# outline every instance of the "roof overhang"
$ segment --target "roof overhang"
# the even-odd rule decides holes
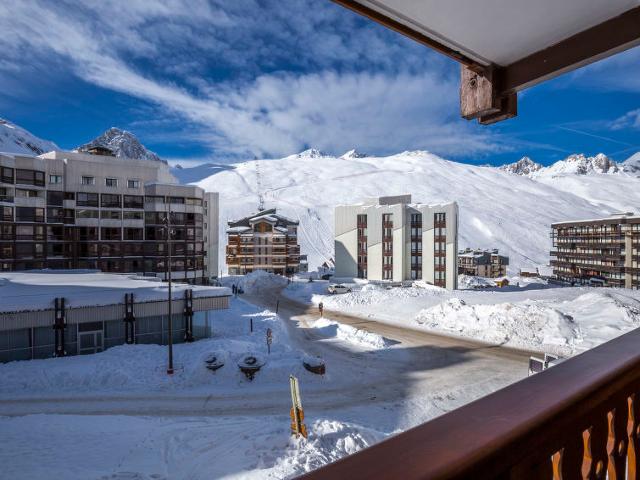
[[[640,0],[481,0],[333,0],[338,3],[441,53],[461,63],[461,115],[467,119],[477,118],[483,124],[491,123],[515,116],[517,112],[517,92],[524,89],[640,44]]]

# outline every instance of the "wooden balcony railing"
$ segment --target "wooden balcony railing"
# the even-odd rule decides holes
[[[639,478],[640,430],[640,328],[620,337],[442,416],[306,475],[308,479],[354,479],[376,478],[409,480],[418,479],[521,479],[604,479],[615,480]]]

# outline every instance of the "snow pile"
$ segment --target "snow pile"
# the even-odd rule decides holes
[[[134,134],[115,127],[112,127],[99,136],[87,143],[76,148],[79,151],[98,146],[107,148],[113,152],[116,157],[156,161],[166,163],[166,161],[161,159],[157,154],[149,150],[143,146]]]
[[[297,476],[318,468],[326,464],[337,460],[383,440],[388,435],[375,430],[350,423],[327,420],[319,420],[314,422],[311,427],[308,440],[301,438],[297,439],[293,438],[287,451],[276,468],[288,477]]]
[[[458,280],[458,288],[462,290],[467,289],[486,288],[495,286],[494,280],[490,278],[466,275],[459,275]]]
[[[59,147],[53,142],[39,138],[22,128],[4,119],[0,118],[0,152],[28,155],[38,155],[50,151],[59,150]]]
[[[242,288],[246,294],[257,294],[272,289],[278,289],[288,284],[288,281],[285,277],[264,271],[258,270],[243,276],[229,278],[234,278],[238,281],[233,281],[236,285]]]
[[[398,287],[388,288],[384,286],[370,283],[363,286],[360,289],[354,290],[350,293],[330,296],[324,295],[313,295],[311,299],[312,303],[318,304],[321,300],[326,308],[337,310],[351,308],[357,306],[386,304],[388,300],[407,299],[413,299],[423,297],[439,297],[448,293],[445,289],[421,282],[416,282],[412,287]]]
[[[623,167],[623,171],[633,174],[637,174],[640,173],[640,152],[637,152],[624,161],[621,165]]]
[[[313,323],[313,328],[318,330],[320,334],[326,337],[334,337],[347,342],[367,348],[374,349],[383,349],[389,347],[392,342],[384,337],[377,334],[348,325],[333,321],[325,318],[321,318]]]
[[[538,349],[562,355],[573,353],[576,344],[582,341],[582,335],[579,327],[572,317],[558,310],[533,301],[484,305],[469,305],[459,298],[452,298],[437,306],[422,310],[416,316],[414,320],[430,329],[446,333],[475,338],[493,344],[501,344],[515,347],[528,348],[533,345]]]

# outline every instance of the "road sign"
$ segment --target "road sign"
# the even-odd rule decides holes
[[[272,334],[272,331],[269,327],[266,332],[266,341],[268,349],[268,353],[270,354],[270,347],[272,343],[273,338]]]

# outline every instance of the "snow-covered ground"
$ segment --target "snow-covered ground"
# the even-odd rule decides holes
[[[626,289],[599,289],[584,287],[559,287],[545,282],[511,277],[511,286],[504,288],[492,288],[449,291],[419,282],[412,287],[388,289],[374,284],[353,285],[353,293],[330,295],[326,293],[327,281],[295,282],[283,291],[284,295],[297,301],[317,305],[322,301],[326,309],[358,315],[404,326],[481,340],[494,344],[501,344],[530,350],[551,352],[566,356],[581,352],[640,326],[640,292]]]

